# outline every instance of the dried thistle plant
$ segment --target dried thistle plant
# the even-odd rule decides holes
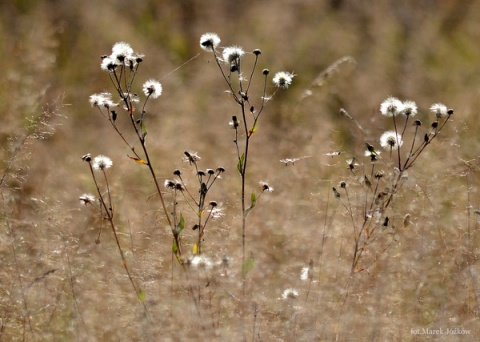
[[[119,100],[114,100],[112,94],[107,92],[91,95],[89,100],[91,105],[99,110],[100,115],[108,121],[116,133],[132,152],[131,159],[139,164],[147,167],[154,183],[157,196],[160,200],[162,210],[166,221],[172,232],[173,238],[173,250],[179,262],[183,264],[183,259],[179,236],[179,227],[175,225],[167,208],[159,182],[146,145],[147,133],[147,105],[151,99],[156,99],[161,96],[163,88],[160,82],[150,79],[143,83],[142,90],[145,96],[142,104],[138,94],[133,89],[140,66],[143,61],[144,55],[135,53],[129,44],[122,42],[118,42],[113,46],[111,55],[102,55],[101,69],[107,72]],[[117,125],[117,121],[120,117],[118,111],[124,111],[128,114],[128,118],[140,146],[141,153],[135,148],[135,144],[128,141]]]
[[[188,258],[183,252],[181,234],[186,224],[182,213],[178,214],[174,204],[173,213],[168,209],[161,186],[146,143],[148,131],[147,124],[149,113],[147,106],[151,100],[159,98],[162,94],[163,90],[162,84],[156,80],[150,79],[144,82],[142,88],[143,97],[136,92],[136,81],[144,56],[135,52],[128,43],[118,42],[112,47],[112,53],[101,57],[101,69],[107,73],[115,90],[114,94],[107,92],[90,95],[89,102],[110,125],[115,132],[132,153],[128,157],[139,165],[147,168],[155,188],[155,195],[160,199],[160,209],[172,234],[172,252],[178,262],[181,266],[187,279],[190,292],[202,329],[205,330],[198,305],[188,273]],[[101,217],[109,223],[115,238],[122,262],[131,284],[136,293],[137,297],[143,305],[148,314],[145,302],[146,295],[142,288],[137,285],[132,276],[116,232],[111,193],[109,188],[105,170],[111,163],[107,157],[98,157],[92,160],[89,154],[82,158],[89,163],[92,177],[97,189],[98,201],[96,205]],[[136,139],[136,143],[128,140],[117,124],[121,120],[127,117]],[[99,188],[97,180],[93,171],[96,167],[103,173],[106,189],[106,196]],[[94,204],[93,199],[87,194],[80,197],[81,202],[89,206]],[[182,186],[175,186],[175,190],[182,191]],[[199,241],[197,242],[198,253],[200,251]],[[171,184],[166,181],[167,189]],[[124,111],[128,115],[122,115]]]
[[[214,33],[206,33],[200,37],[200,47],[213,55],[214,59],[227,88],[226,92],[230,95],[237,106],[238,114],[232,116],[229,125],[234,132],[234,141],[237,159],[237,169],[241,178],[241,199],[242,221],[241,225],[242,233],[242,280],[243,298],[245,298],[245,277],[247,272],[253,268],[253,259],[246,256],[247,226],[246,220],[248,213],[256,206],[258,197],[254,189],[248,197],[246,188],[251,149],[251,142],[259,126],[259,121],[264,111],[266,103],[281,89],[286,89],[291,85],[295,74],[285,71],[277,72],[272,79],[275,89],[272,94],[268,94],[268,78],[270,71],[264,68],[261,73],[263,80],[263,92],[256,96],[251,94],[251,86],[256,75],[261,50],[257,49],[248,54],[240,46],[230,46],[221,48],[219,45],[221,41],[218,35]],[[243,70],[243,59],[251,56],[254,60],[251,70]],[[261,193],[273,191],[272,187],[265,182],[260,182]]]
[[[205,230],[210,219],[223,216],[222,209],[218,205],[216,201],[208,201],[207,198],[208,193],[212,187],[225,171],[224,167],[217,167],[215,170],[210,168],[203,170],[199,169],[198,163],[201,159],[197,153],[185,151],[183,160],[195,169],[196,180],[199,188],[195,191],[190,189],[188,182],[184,177],[179,169],[174,170],[173,174],[175,178],[172,180],[167,179],[164,183],[165,187],[171,191],[172,195],[173,219],[175,225],[178,226],[178,223],[183,222],[180,226],[185,227],[185,220],[182,213],[178,214],[179,197],[182,197],[195,214],[197,220],[192,229],[198,232],[197,242],[193,244],[192,251],[193,255],[198,255],[202,254],[202,243],[204,239]]]
[[[433,104],[429,110],[435,115],[428,129],[422,129],[422,121],[413,118],[418,114],[417,104],[412,101],[402,101],[393,97],[389,97],[380,105],[380,114],[392,120],[392,129],[385,132],[379,137],[378,143],[384,150],[388,156],[383,156],[381,151],[372,143],[365,142],[366,149],[364,155],[368,160],[360,166],[357,158],[353,157],[347,160],[348,169],[353,179],[351,184],[360,186],[361,190],[357,193],[359,197],[356,201],[349,191],[349,185],[346,181],[342,181],[339,186],[332,189],[334,197],[339,200],[348,213],[353,229],[354,243],[351,269],[352,273],[364,270],[368,266],[359,266],[365,251],[373,249],[372,244],[383,234],[389,233],[393,237],[403,227],[407,227],[412,220],[408,212],[402,222],[393,222],[392,215],[389,211],[396,196],[408,178],[408,172],[415,164],[419,157],[438,136],[452,117],[454,111],[439,103]]]
[[[114,221],[114,210],[112,201],[111,190],[109,184],[106,170],[110,168],[113,164],[111,159],[103,155],[99,155],[92,159],[91,154],[87,154],[82,157],[82,160],[88,163],[89,168],[98,196],[98,204],[93,195],[85,194],[79,197],[80,201],[85,205],[92,206],[99,214],[102,220],[107,221],[111,228],[119,252],[121,257],[122,263],[126,272],[133,289],[139,300],[143,303],[146,313],[148,313],[145,303],[145,293],[136,283],[133,278],[122,247],[120,241]],[[96,171],[102,175],[104,185],[102,190],[96,175]],[[100,232],[95,243],[100,243]]]

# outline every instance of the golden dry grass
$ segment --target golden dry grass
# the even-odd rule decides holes
[[[472,341],[479,340],[479,224],[478,163],[479,151],[477,115],[480,49],[478,42],[480,26],[475,15],[480,9],[480,1],[406,1],[402,2],[314,1],[175,2],[159,1],[60,2],[17,0],[0,4],[0,32],[3,75],[0,81],[1,142],[3,147],[1,192],[0,277],[0,340],[153,341],[219,340],[292,341],[421,341],[425,340]],[[208,197],[221,203],[226,215],[207,226],[203,253],[218,264],[207,271],[191,267],[188,278],[171,254],[172,237],[160,207],[147,170],[126,157],[130,151],[87,101],[90,94],[113,90],[106,73],[100,70],[100,55],[107,54],[116,41],[126,41],[145,56],[135,92],[141,93],[142,82],[153,77],[162,81],[164,95],[149,104],[148,145],[161,184],[178,167],[192,180],[192,169],[180,160],[184,151],[199,151],[201,168],[224,166],[227,171]],[[353,206],[362,206],[364,191],[347,168],[345,159],[355,155],[363,165],[364,141],[374,144],[391,123],[379,114],[379,104],[389,95],[418,102],[420,119],[428,126],[430,104],[442,101],[456,111],[451,121],[421,157],[389,209],[390,222],[397,227],[396,235],[384,234],[372,244],[359,266],[366,270],[352,274],[353,230],[349,214],[330,191],[342,181],[348,182]],[[201,51],[197,43],[201,33],[218,32],[224,45],[241,45],[246,51],[261,48],[259,69],[288,70],[297,74],[292,87],[277,93],[269,103],[252,142],[246,192],[257,189],[259,180],[267,180],[275,191],[263,195],[247,220],[247,254],[254,253],[255,265],[247,275],[247,297],[241,302],[241,225],[240,188],[233,134],[227,123],[237,111],[211,55]],[[126,276],[111,230],[89,208],[79,205],[78,196],[95,190],[87,165],[80,159],[85,153],[109,155],[114,164],[108,171],[119,234],[134,279],[145,292],[148,319]],[[187,226],[183,239],[187,252],[195,241],[194,216],[183,203]],[[312,282],[300,280],[300,271],[313,260],[314,269]],[[290,300],[281,299],[284,289],[295,288],[300,296]],[[310,156],[286,167],[279,159],[305,156]],[[424,329],[443,329],[443,335],[416,334]],[[445,335],[447,329],[463,329],[470,334]],[[363,129],[338,111],[344,107]],[[403,230],[404,215],[412,216],[412,224]],[[117,124],[128,133],[128,121],[120,119]],[[99,230],[103,225],[101,244],[94,244]],[[332,158],[324,154],[342,150],[342,155]],[[192,291],[200,305],[195,310]],[[175,69],[200,52],[196,59]],[[259,94],[260,82],[251,93]],[[345,62],[329,67],[349,55]],[[228,265],[219,263],[227,255]]]

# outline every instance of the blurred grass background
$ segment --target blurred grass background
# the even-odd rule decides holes
[[[479,291],[478,210],[478,129],[480,38],[480,1],[352,1],[192,1],[43,1],[0,1],[0,48],[4,73],[0,80],[0,140],[3,147],[2,216],[3,232],[0,236],[0,340],[195,340],[213,336],[221,340],[240,340],[237,296],[239,291],[240,221],[239,186],[232,132],[227,126],[236,109],[210,55],[203,53],[177,71],[170,73],[199,52],[198,38],[205,32],[218,32],[223,46],[240,45],[247,51],[262,49],[259,69],[295,72],[294,84],[270,101],[253,141],[249,189],[257,187],[259,180],[267,180],[276,191],[263,197],[249,217],[247,249],[255,254],[256,266],[247,276],[252,312],[247,319],[249,332],[254,323],[253,305],[257,306],[256,340],[282,340],[424,340],[433,336],[412,336],[411,328],[466,328],[471,335],[437,336],[441,340],[478,341]],[[205,237],[204,252],[216,261],[226,255],[232,260],[228,276],[210,275],[212,284],[208,287],[201,271],[195,283],[205,299],[202,306],[209,331],[202,336],[181,270],[171,261],[171,233],[165,229],[155,200],[146,201],[153,189],[145,170],[126,157],[128,151],[104,120],[87,103],[90,94],[111,90],[107,74],[100,70],[100,57],[117,41],[129,42],[135,51],[146,54],[137,85],[150,78],[159,79],[165,89],[160,99],[150,103],[148,143],[160,178],[170,178],[174,168],[189,169],[180,161],[184,150],[198,151],[203,168],[223,166],[228,170],[210,198],[222,203],[227,215],[211,226]],[[381,255],[370,271],[349,276],[352,247],[351,226],[344,209],[331,199],[331,187],[350,177],[343,157],[363,154],[365,140],[378,145],[378,137],[391,124],[378,115],[379,104],[389,95],[416,101],[420,109],[419,119],[427,121],[429,105],[440,101],[456,111],[452,122],[409,173],[409,180],[396,200],[393,217],[400,223],[406,213],[412,214],[414,225],[398,234],[396,243]],[[117,218],[135,275],[146,292],[153,323],[146,322],[125,277],[112,237],[106,229],[100,245],[93,243],[101,225],[92,213],[78,205],[78,195],[95,191],[87,169],[80,157],[86,153],[108,155],[115,163],[110,173]],[[315,276],[311,288],[299,278],[300,270],[314,259]],[[292,286],[301,294],[293,304],[280,300],[282,291]],[[363,134],[353,122],[338,113],[344,107],[369,134]],[[312,156],[286,168],[280,158]],[[327,68],[345,55],[352,58],[335,69]],[[324,154],[333,151],[345,152],[334,160]],[[312,82],[328,71],[321,84],[313,87]],[[36,133],[31,119],[44,121]],[[186,243],[193,243],[193,231],[186,234]]]

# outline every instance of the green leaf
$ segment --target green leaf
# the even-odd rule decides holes
[[[183,262],[181,258],[181,256],[179,252],[178,246],[175,240],[176,239],[173,239],[172,250],[176,258],[179,263],[179,264],[183,264]]]
[[[254,268],[255,260],[253,253],[251,252],[249,256],[244,262],[242,266],[242,271],[244,275],[245,275]]]
[[[145,138],[148,132],[147,131],[145,123],[142,121],[141,125],[142,135],[143,133],[143,138]]]
[[[243,173],[243,168],[244,164],[245,156],[243,153],[239,160],[237,165],[237,169],[242,176]]]
[[[144,302],[146,298],[146,292],[141,289],[139,289],[137,295],[137,296],[140,301],[140,302]]]
[[[251,206],[250,206],[251,208],[255,207],[257,199],[256,195],[254,190],[253,189],[251,196]]]
[[[178,250],[178,247],[176,242],[175,239],[173,239],[172,250],[174,254],[177,254]]]
[[[254,124],[252,128],[248,133],[248,135],[249,137],[255,133],[257,129],[258,120],[255,120]]]
[[[252,191],[251,198],[251,203],[249,207],[247,208],[246,208],[245,212],[245,216],[255,207],[257,199],[255,192],[256,191]]]
[[[178,236],[185,227],[185,220],[182,213],[181,215],[180,213],[180,219],[178,225],[176,226],[174,234],[177,236]]]

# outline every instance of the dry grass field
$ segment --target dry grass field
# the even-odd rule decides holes
[[[60,1],[0,0],[0,33],[3,74],[0,80],[0,100],[2,161],[0,176],[0,341],[478,341],[480,337],[480,150],[478,110],[480,106],[480,0],[364,1],[347,0],[209,1]],[[136,54],[119,61],[111,47],[126,41]],[[201,35],[214,31],[222,42],[211,40],[201,46]],[[286,72],[284,83],[273,77],[280,71]],[[97,102],[91,94],[112,93]],[[161,97],[156,83],[144,85],[150,79],[162,83]],[[393,134],[380,140],[386,130]]]

